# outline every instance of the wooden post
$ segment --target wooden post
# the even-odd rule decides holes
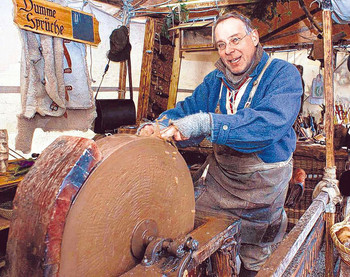
[[[130,99],[133,100],[133,92],[132,77],[131,61],[131,57],[125,62],[127,62],[128,72],[129,87]]]
[[[325,104],[325,123],[324,121],[326,137],[326,168],[331,168],[335,166],[334,147],[334,103],[333,80],[333,55],[332,32],[331,5],[331,0],[324,0],[322,4],[323,8],[322,16],[323,20],[323,32],[324,54],[324,82]],[[330,207],[334,204],[330,203],[329,206],[326,210],[325,216],[326,226],[326,234],[325,263],[326,277],[333,277],[333,243],[330,234],[330,229],[335,220],[335,207]]]
[[[126,61],[121,61],[119,65],[120,66],[119,71],[119,93],[118,98],[121,99],[125,99],[126,87],[126,72],[127,74],[126,67]]]
[[[335,221],[335,213],[333,212],[326,212],[324,216],[324,217],[326,224],[326,235],[325,233],[326,238],[325,245],[325,269],[326,277],[333,277],[333,269],[334,265],[333,252],[333,242],[331,238],[330,232],[330,228],[334,225]]]
[[[139,124],[142,119],[147,116],[147,112],[149,99],[149,95],[151,84],[151,75],[152,63],[154,52],[154,50],[155,22],[153,18],[148,18],[146,23],[145,30],[144,44],[141,71],[140,81],[138,102],[137,117],[137,124]]]
[[[180,40],[180,38],[179,29],[176,31],[175,44],[175,45],[173,61],[172,72],[169,91],[169,96],[167,108],[168,109],[174,108],[176,104],[177,92],[178,87],[180,70],[181,64]]]
[[[323,10],[323,22],[324,30],[323,34],[324,50],[324,82],[325,104],[325,120],[326,146],[326,168],[335,167],[334,148],[333,146],[334,142],[334,103],[333,80],[333,58],[332,35],[332,31],[331,10]]]

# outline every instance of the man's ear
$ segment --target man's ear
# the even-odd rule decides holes
[[[256,46],[257,46],[259,42],[259,34],[257,30],[255,28],[252,32],[251,30],[251,37],[253,41],[255,47]]]

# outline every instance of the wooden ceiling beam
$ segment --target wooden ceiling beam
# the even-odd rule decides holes
[[[313,26],[317,29],[320,34],[324,33],[323,32],[322,28],[319,26],[313,17],[310,12],[307,8],[303,0],[299,0],[299,4],[300,6],[303,10],[305,14]]]
[[[169,10],[173,8],[181,5],[185,5],[188,10],[206,9],[215,8],[220,8],[228,6],[236,5],[253,4],[258,2],[260,0],[216,0],[218,1],[212,0],[190,0],[192,1],[182,2],[178,3],[180,2],[171,1],[170,3],[156,7],[151,8],[147,9],[148,12],[161,13],[169,13]]]
[[[267,41],[272,37],[278,33],[286,29],[287,28],[292,26],[307,18],[307,14],[306,16],[305,14],[301,16],[292,20],[289,22],[271,32],[270,32],[266,35],[261,37],[260,40],[263,43]],[[316,8],[310,11],[311,16],[312,15],[322,10],[320,8]]]

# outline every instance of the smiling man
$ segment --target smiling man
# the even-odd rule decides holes
[[[167,138],[172,137],[183,146],[198,143],[205,137],[213,143],[213,151],[195,177],[199,177],[206,171],[205,185],[195,185],[197,210],[237,217],[242,220],[241,236],[242,242],[239,255],[243,264],[241,268],[240,276],[255,276],[271,253],[271,247],[282,239],[286,229],[287,221],[286,214],[283,208],[290,178],[292,174],[292,155],[296,145],[296,136],[292,126],[299,112],[302,89],[301,77],[296,67],[285,61],[277,59],[271,60],[263,50],[259,42],[259,34],[252,26],[250,20],[238,13],[230,13],[219,18],[214,25],[215,40],[220,58],[215,65],[217,69],[207,75],[191,96],[178,103],[176,107],[161,114],[158,121],[162,127],[161,136]],[[151,135],[155,128],[155,124],[146,124],[139,128],[139,135]]]
[[[215,34],[216,44],[222,61],[225,65],[234,75],[241,75],[253,67],[254,61],[254,56],[256,52],[256,47],[259,42],[259,37],[257,31],[250,28],[250,26],[246,26],[240,19],[230,17],[225,20],[222,19],[216,23]],[[236,28],[232,30],[231,26],[236,26]],[[240,47],[236,46],[240,45]]]

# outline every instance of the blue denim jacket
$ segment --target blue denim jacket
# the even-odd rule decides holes
[[[260,159],[267,163],[286,161],[295,149],[296,143],[296,135],[292,127],[300,109],[302,90],[301,76],[295,66],[285,61],[278,59],[274,59],[263,75],[249,109],[244,107],[254,82],[258,77],[268,59],[268,55],[264,52],[260,62],[250,76],[252,78],[245,91],[238,106],[237,113],[233,115],[226,113],[226,97],[227,89],[224,85],[220,102],[221,114],[214,113],[218,102],[222,80],[230,87],[223,73],[217,69],[208,74],[200,85],[194,90],[193,94],[177,104],[175,108],[164,112],[159,116],[160,124],[168,125],[170,120],[181,118],[187,115],[203,111],[211,114],[211,135],[206,138],[214,143],[226,145],[241,153],[256,153]],[[199,137],[185,142],[186,146],[198,143],[205,137]]]

